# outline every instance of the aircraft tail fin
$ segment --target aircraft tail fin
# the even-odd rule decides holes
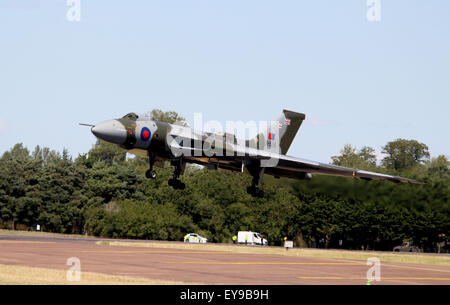
[[[279,131],[280,141],[280,146],[281,154],[285,155],[294,139],[301,125],[306,118],[305,114],[295,112],[287,110],[283,110],[283,114],[278,120],[282,126]]]
[[[258,145],[255,147],[267,147],[268,149],[272,141],[279,143],[280,149],[280,153],[284,155],[286,154],[301,125],[306,118],[305,114],[295,112],[287,110],[283,110],[282,115],[275,121],[278,122],[278,132],[271,131],[269,126],[268,131],[261,133],[255,138],[249,141],[249,145],[251,143]],[[259,141],[263,141],[268,145],[259,146]],[[278,140],[274,138],[278,136]]]

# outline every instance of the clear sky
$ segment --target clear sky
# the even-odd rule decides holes
[[[143,113],[155,108],[177,111],[193,125],[194,112],[202,112],[204,119],[224,122],[228,120],[269,120],[277,118],[283,108],[305,113],[307,117],[288,154],[327,163],[347,142],[359,148],[366,144],[381,152],[381,146],[397,138],[415,139],[428,145],[432,156],[449,155],[450,73],[450,0],[381,0],[381,21],[368,22],[366,0],[309,0],[149,0],[143,1],[81,0],[81,22],[68,22],[66,0],[0,0],[0,155],[20,141],[32,150],[37,144],[61,151],[65,147],[75,156],[88,152],[96,140],[87,127],[78,126],[78,122],[93,123],[122,116],[129,112]]]

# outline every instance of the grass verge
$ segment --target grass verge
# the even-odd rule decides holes
[[[76,238],[90,238],[94,239],[97,237],[94,237],[86,235],[73,234],[55,233],[36,231],[30,231],[14,230],[0,229],[0,234],[2,235],[6,235],[27,236],[52,236],[57,237],[59,236],[63,237]]]
[[[186,284],[188,283],[157,280],[123,276],[118,276],[89,272],[82,272],[80,281],[67,281],[67,271],[63,270],[40,268],[24,266],[10,265],[0,265],[0,284],[3,285],[83,285],[169,285]]]

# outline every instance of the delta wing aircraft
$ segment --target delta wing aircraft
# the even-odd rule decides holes
[[[187,163],[199,164],[213,170],[222,169],[243,172],[245,168],[253,178],[251,185],[247,187],[247,192],[255,197],[264,197],[264,192],[258,187],[265,173],[276,178],[284,177],[296,179],[311,179],[313,174],[350,177],[368,180],[386,180],[397,183],[422,183],[411,179],[322,163],[285,155],[305,118],[304,114],[283,109],[282,115],[268,126],[266,131],[259,133],[255,138],[248,140],[237,139],[234,134],[210,133],[199,131],[186,127],[153,120],[147,117],[140,117],[134,113],[130,113],[119,119],[115,119],[103,122],[96,125],[82,124],[90,126],[93,134],[98,138],[108,142],[116,144],[133,154],[148,158],[149,162],[149,169],[146,173],[146,178],[155,179],[157,175],[153,168],[155,166],[163,167],[166,160],[174,167],[173,178],[167,182],[175,189],[185,190],[185,184],[178,179],[183,174]]]

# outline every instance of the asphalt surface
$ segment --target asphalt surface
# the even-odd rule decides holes
[[[78,257],[81,262],[81,271],[191,283],[214,284],[250,284],[254,285],[265,284],[349,284],[364,285],[367,281],[366,274],[371,266],[367,266],[365,261],[285,256],[281,255],[249,254],[203,250],[199,248],[194,250],[159,248],[96,245],[103,239],[50,236],[37,236],[0,234],[0,265],[21,265],[25,266],[68,270],[66,263],[69,257]],[[450,266],[440,266],[393,263],[381,263],[381,282],[374,281],[371,285],[388,284],[429,284],[450,285]]]

